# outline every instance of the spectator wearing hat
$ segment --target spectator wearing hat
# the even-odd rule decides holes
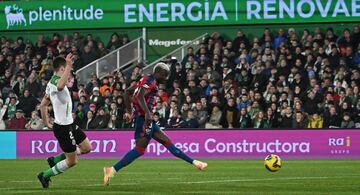
[[[99,91],[99,87],[94,87],[93,90],[93,92],[89,99],[89,102],[92,103],[96,104],[97,107],[103,105],[104,103],[103,97],[101,96]]]
[[[12,118],[9,123],[8,129],[14,130],[18,130],[25,129],[25,126],[27,122],[25,118],[24,117],[23,111],[21,109],[17,109],[19,110],[16,110],[15,117]]]
[[[95,114],[97,112],[97,108],[96,104],[92,103],[89,105],[89,111],[91,111]]]
[[[347,112],[345,112],[342,118],[341,124],[341,128],[350,129],[348,128],[353,128],[355,127],[355,123],[354,122],[351,118],[350,114]]]

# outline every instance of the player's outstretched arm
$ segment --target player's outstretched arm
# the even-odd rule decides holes
[[[48,107],[50,103],[49,97],[46,95],[45,95],[42,100],[40,105],[41,117],[46,127],[50,128],[51,130],[52,126],[49,122],[48,117]]]
[[[64,89],[67,82],[70,76],[71,71],[73,66],[73,55],[70,53],[69,53],[66,58],[66,65],[65,70],[63,74],[59,80],[58,79],[57,87],[58,91],[62,91]]]

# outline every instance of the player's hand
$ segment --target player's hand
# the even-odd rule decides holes
[[[65,58],[66,62],[66,63],[68,66],[72,66],[73,64],[73,59],[74,57],[72,53],[70,53],[66,56],[66,60]]]
[[[153,117],[151,113],[146,113],[145,116],[145,122],[147,126],[149,126],[153,120]]]

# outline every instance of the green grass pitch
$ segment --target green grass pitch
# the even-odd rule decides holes
[[[197,170],[193,167],[179,160],[154,160],[140,159],[117,174],[108,187],[102,186],[102,166],[115,164],[116,160],[80,160],[78,165],[65,173],[53,178],[49,189],[42,189],[35,175],[48,167],[44,160],[0,160],[0,194],[61,194],[65,195],[76,194],[161,194],[300,194],[360,194],[360,161],[356,160],[293,160],[283,161],[283,167],[279,172],[271,173],[265,169],[261,160],[208,160],[209,167],[207,171],[203,172]]]

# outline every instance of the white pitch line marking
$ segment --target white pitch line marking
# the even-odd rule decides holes
[[[223,180],[216,180],[200,181],[180,182],[168,182],[164,181],[160,183],[164,184],[196,184],[215,183],[219,183],[240,182],[245,182],[262,181],[283,180],[300,180],[315,179],[319,179],[340,178],[346,178],[356,176],[360,176],[358,175],[347,175],[345,176],[341,176],[335,177],[337,176],[329,177],[293,177],[273,178],[266,178],[260,179],[262,178],[256,179],[243,179]],[[110,186],[130,186],[144,184],[157,184],[160,182],[147,182],[144,179],[144,182],[128,183],[114,184],[110,184]],[[98,183],[100,184],[77,185],[77,187],[90,187],[103,186],[103,184]],[[21,188],[0,188],[0,190],[21,190]],[[74,181],[85,181],[83,180],[71,180]],[[132,180],[127,180],[130,181],[134,181]],[[31,182],[35,182],[36,181],[31,181]],[[30,184],[30,181],[25,181],[29,182]],[[176,178],[171,178],[174,179]],[[100,180],[95,180],[98,181]]]

